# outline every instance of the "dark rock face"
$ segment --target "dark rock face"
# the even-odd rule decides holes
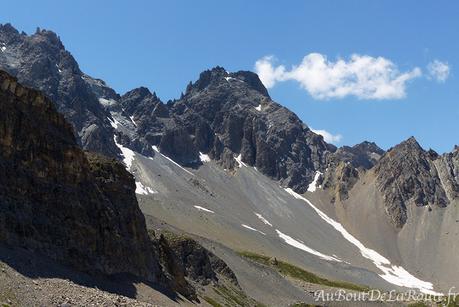
[[[166,232],[160,236],[160,240],[165,241],[172,252],[177,263],[176,263],[182,270],[187,278],[202,285],[206,285],[212,282],[218,282],[218,274],[224,276],[230,280],[236,285],[238,285],[236,277],[234,274],[223,261],[197,243],[195,240],[187,237]]]
[[[376,181],[378,188],[382,192],[385,203],[385,209],[392,222],[395,226],[400,228],[406,223],[407,217],[407,207],[411,205],[422,206],[432,206],[445,207],[449,202],[434,162],[437,156],[423,150],[414,138],[412,137],[386,152],[375,167]],[[449,160],[446,156],[445,160]]]
[[[459,197],[459,147],[457,145],[451,153],[446,153],[434,161],[436,167],[439,175],[441,179],[446,194],[450,200],[454,199]]]
[[[335,148],[323,142],[323,138],[313,133],[296,115],[271,100],[256,74],[249,72],[228,73],[222,68],[218,67],[202,73],[196,82],[189,85],[185,94],[178,100],[165,105],[158,101],[156,97],[139,88],[124,95],[121,100],[125,111],[133,115],[138,127],[137,134],[152,145],[159,145],[162,152],[181,164],[191,164],[199,162],[199,152],[205,153],[218,162],[225,168],[231,169],[239,165],[234,159],[240,155],[243,162],[251,166],[256,166],[259,171],[302,193],[313,178],[315,171],[324,165],[325,155]]]
[[[204,286],[211,283],[215,285],[220,284],[220,278],[224,278],[239,288],[239,284],[232,270],[219,258],[209,251],[202,247],[199,243],[192,239],[185,236],[167,231],[163,231],[158,233],[152,234],[153,240],[164,272],[169,281],[168,283],[170,288],[191,300],[197,300],[196,288]]]
[[[17,83],[15,79],[0,71],[0,102],[2,111],[0,115],[0,221],[0,240],[8,244],[23,246],[85,271],[108,274],[129,273],[155,281],[161,273],[158,263],[153,254],[146,230],[144,218],[136,202],[134,180],[119,162],[92,154],[85,155],[75,141],[71,126],[67,123],[63,116],[57,113],[52,103],[40,92],[26,88]]]
[[[348,198],[348,193],[359,179],[362,173],[373,167],[384,153],[385,152],[374,143],[368,142],[363,142],[352,147],[346,146],[341,147],[327,157],[327,168],[319,182],[324,189],[329,189],[333,195],[333,200],[344,200]]]
[[[145,88],[135,89],[120,97],[119,103],[123,109],[116,114],[124,114],[135,122],[135,133],[128,136],[130,141],[122,143],[144,154],[151,154],[151,146],[157,146],[161,152],[182,165],[200,164],[199,152],[207,154],[228,170],[239,166],[235,159],[240,155],[242,161],[251,166],[256,166],[259,171],[300,192],[304,192],[308,184],[313,179],[315,171],[321,169],[326,159],[325,156],[336,148],[325,143],[322,137],[315,134],[293,113],[271,100],[266,90],[256,74],[244,71],[229,74],[220,66],[202,73],[197,81],[189,84],[184,95],[178,100],[163,104],[156,95]],[[122,135],[130,133],[121,131]]]
[[[0,55],[0,67],[17,77],[24,84],[41,90],[55,102],[58,109],[70,121],[77,133],[77,141],[86,149],[116,158],[120,153],[114,142],[113,113],[119,114],[118,122],[127,122],[131,127],[116,132],[118,142],[145,155],[153,155],[153,145],[181,164],[186,165],[199,163],[199,151],[208,154],[225,168],[232,169],[238,165],[234,158],[241,155],[241,160],[251,166],[255,166],[263,173],[302,193],[315,174],[324,165],[326,153],[336,148],[325,143],[321,137],[316,135],[291,112],[271,100],[266,89],[256,74],[245,71],[230,73],[219,67],[203,72],[195,83],[188,86],[185,94],[179,100],[164,104],[146,88],[135,89],[120,97],[101,80],[95,79],[82,73],[73,57],[64,47],[56,34],[50,31],[40,30],[29,36],[21,34],[8,24],[0,27],[0,42],[5,44],[6,48]]]
[[[330,160],[338,161],[347,162],[351,163],[353,167],[358,168],[362,168],[367,170],[373,167],[379,160],[384,153],[384,150],[380,149],[375,143],[366,141],[359,144],[355,145],[351,147],[347,146],[340,147],[332,156]]]
[[[115,159],[88,152],[83,152],[75,141],[71,125],[56,111],[53,103],[40,92],[20,85],[14,77],[0,70],[0,191],[0,243],[23,247],[88,273],[108,275],[126,273],[146,279],[165,289],[173,290],[192,300],[197,300],[196,290],[189,281],[204,284],[218,281],[217,275],[221,274],[237,283],[233,273],[225,263],[191,239],[171,236],[158,238],[148,235],[144,217],[138,206],[135,191],[135,181],[122,164]]]
[[[38,29],[36,33],[30,36],[19,32],[10,25],[0,25],[0,43],[5,47],[0,54],[0,68],[17,77],[22,84],[42,91],[55,103],[57,108],[73,126],[77,134],[77,141],[86,149],[115,157],[119,152],[113,141],[113,130],[107,118],[109,115],[100,104],[91,86],[87,81],[87,76],[81,72],[77,63],[73,57],[64,47],[58,36],[54,32]]]

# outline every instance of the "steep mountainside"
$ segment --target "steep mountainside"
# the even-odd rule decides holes
[[[120,163],[110,159],[90,155],[89,160],[75,142],[71,126],[66,122],[63,116],[57,113],[52,103],[40,92],[26,88],[4,72],[0,71],[0,99],[2,111],[0,115],[0,161],[1,165],[0,182],[1,216],[0,237],[2,241],[12,245],[22,245],[47,255],[54,259],[70,264],[82,270],[99,271],[106,274],[129,273],[155,281],[160,277],[160,269],[153,253],[145,227],[144,218],[138,208],[134,192],[135,186],[131,176]]]
[[[228,280],[238,290],[238,283],[233,273],[224,262],[191,239],[159,236],[147,232],[145,219],[138,206],[135,193],[136,186],[132,175],[127,172],[124,165],[112,158],[105,157],[95,153],[83,152],[77,144],[70,124],[56,110],[53,103],[39,91],[27,88],[18,83],[17,79],[0,70],[0,186],[0,245],[12,248],[21,247],[36,253],[37,257],[43,255],[77,270],[94,275],[129,275],[152,284],[161,289],[177,292],[191,300],[197,300],[197,288],[192,284],[200,284],[199,289],[210,283],[218,285],[221,279]]]
[[[113,141],[113,130],[107,118],[108,114],[101,105],[74,58],[65,48],[57,35],[51,31],[37,29],[36,33],[29,35],[19,32],[9,24],[0,25],[0,44],[2,48],[0,54],[0,68],[15,76],[22,84],[42,91],[55,103],[57,108],[74,127],[77,134],[77,140],[85,149],[101,153],[110,156],[116,156],[119,152]]]
[[[220,242],[224,246],[216,250],[231,263],[242,288],[249,289],[265,302],[282,297],[282,302],[292,302],[292,298],[310,299],[284,279],[282,291],[274,287],[283,278],[270,276],[263,281],[264,292],[252,276],[266,276],[240,260],[234,251],[248,251],[279,258],[332,280],[340,280],[382,289],[415,289],[427,293],[448,289],[448,285],[457,285],[457,261],[448,251],[458,252],[457,234],[459,183],[459,148],[442,155],[422,149],[413,137],[386,151],[370,142],[338,148],[327,143],[289,110],[273,101],[256,74],[245,71],[231,73],[220,67],[202,72],[196,82],[191,82],[179,99],[163,103],[155,93],[141,86],[120,96],[101,80],[93,78],[80,71],[76,62],[53,32],[41,30],[30,36],[5,25],[0,27],[0,66],[27,84],[44,92],[77,131],[75,139],[70,126],[54,110],[51,101],[39,93],[16,85],[16,81],[2,72],[2,113],[0,117],[1,166],[5,171],[0,183],[2,201],[6,207],[3,219],[13,220],[0,226],[0,239],[14,245],[23,245],[74,265],[83,270],[97,270],[107,274],[125,272],[154,280],[192,299],[197,298],[195,289],[216,283],[222,275],[238,287],[231,270],[214,255],[189,239],[151,232],[149,237],[134,196],[135,191],[143,212],[150,219],[156,219],[206,242]],[[85,154],[77,147],[77,142],[86,149],[107,155]]]
[[[378,161],[384,152],[383,150],[374,143],[368,142],[363,142],[351,147],[345,145],[332,154],[328,155],[327,160],[327,165],[323,174],[320,173],[315,184],[320,186],[324,189],[328,190],[332,195],[332,201],[338,200],[339,201],[347,199],[349,191],[365,172],[373,167]]]
[[[382,192],[385,203],[385,209],[393,224],[398,227],[402,227],[407,222],[407,207],[412,205],[419,206],[433,206],[444,207],[448,205],[453,198],[448,198],[444,186],[443,182],[450,182],[449,191],[450,195],[455,196],[458,191],[457,186],[457,177],[452,176],[454,173],[452,159],[452,155],[448,154],[440,158],[434,151],[424,151],[413,137],[390,149],[382,158],[374,170],[376,174],[378,188]],[[439,175],[436,165],[442,166],[442,176]],[[439,162],[435,163],[438,158]]]
[[[185,94],[179,100],[165,104],[145,88],[134,89],[121,97],[102,81],[85,75],[72,56],[64,47],[56,34],[46,30],[39,30],[31,36],[18,32],[10,24],[0,26],[0,42],[5,47],[0,54],[0,67],[17,77],[20,82],[43,91],[72,124],[77,132],[77,139],[85,149],[116,157],[120,153],[113,140],[113,117],[129,129],[117,133],[119,143],[146,155],[153,155],[152,146],[157,146],[160,150],[182,165],[200,164],[199,152],[207,154],[212,158],[221,162],[223,167],[231,169],[238,165],[235,158],[240,155],[240,161],[255,166],[263,173],[298,191],[305,192],[305,186],[312,181],[316,170],[322,170],[327,152],[335,150],[334,146],[326,144],[321,137],[315,134],[294,114],[271,100],[265,88],[255,74],[248,72],[229,73],[219,67],[202,73],[198,81],[188,86]]]
[[[112,111],[114,126],[120,134],[119,143],[145,155],[151,155],[151,149],[154,145],[162,153],[183,165],[199,165],[203,155],[217,161],[223,168],[234,169],[243,163],[255,167],[264,174],[276,180],[280,180],[281,184],[304,192],[306,186],[313,180],[316,170],[321,170],[326,160],[326,155],[337,148],[324,142],[322,137],[315,134],[293,113],[271,100],[266,90],[256,75],[250,72],[227,73],[223,68],[218,67],[211,70],[203,72],[195,83],[190,83],[184,95],[178,100],[164,104],[153,94],[145,88],[138,88],[123,95],[120,100],[121,111],[114,99],[108,108]],[[129,127],[134,127],[134,135]],[[100,97],[104,101],[110,98]],[[126,122],[126,115],[131,120]]]

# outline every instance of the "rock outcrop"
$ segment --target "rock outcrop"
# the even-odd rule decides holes
[[[71,126],[55,109],[53,103],[40,92],[23,87],[15,79],[4,72],[0,72],[0,102],[2,111],[0,115],[0,198],[1,208],[0,238],[2,242],[17,246],[23,246],[85,271],[109,274],[128,273],[155,281],[160,274],[159,265],[152,252],[143,216],[136,202],[134,180],[119,162],[91,154],[85,155],[76,143]]]
[[[108,119],[109,115],[99,102],[86,75],[82,73],[77,63],[71,54],[65,48],[57,35],[51,31],[37,29],[33,35],[27,35],[19,32],[9,24],[0,25],[0,44],[4,47],[0,53],[0,68],[17,77],[19,81],[26,86],[40,90],[54,102],[57,108],[73,126],[76,133],[77,141],[86,149],[114,157],[120,153],[113,141],[113,130]]]
[[[412,137],[387,151],[382,157],[374,169],[376,176],[376,183],[383,196],[385,204],[385,210],[394,225],[399,228],[403,226],[406,222],[408,217],[407,212],[407,207],[411,205],[419,206],[444,207],[448,205],[449,200],[443,187],[442,181],[435,165],[434,161],[439,158],[435,152],[423,150],[414,137]],[[447,161],[448,157],[443,159]]]
[[[39,29],[32,35],[20,33],[10,25],[0,26],[0,42],[5,44],[5,49],[0,55],[0,67],[17,77],[24,84],[41,90],[56,103],[56,107],[68,119],[75,129],[78,142],[86,149],[119,158],[120,153],[114,141],[115,133],[117,142],[145,155],[155,155],[152,146],[156,146],[166,155],[183,165],[199,164],[199,152],[205,153],[229,170],[239,166],[235,159],[239,154],[243,162],[258,169],[262,173],[300,192],[304,192],[318,170],[322,170],[328,152],[334,151],[335,147],[325,143],[322,137],[315,134],[293,113],[271,100],[266,89],[256,74],[245,71],[230,73],[219,67],[203,72],[195,83],[190,83],[181,99],[163,104],[156,95],[145,88],[137,88],[120,97],[101,80],[92,78],[81,71],[73,57],[64,47],[58,36],[53,32]]]
[[[128,274],[154,283],[161,288],[175,291],[192,300],[197,299],[196,290],[190,282],[198,282],[204,285],[209,282],[218,282],[217,274],[223,274],[236,283],[234,275],[226,264],[192,240],[150,236],[147,231],[144,217],[139,208],[135,193],[135,182],[132,175],[127,172],[124,165],[115,159],[84,151],[77,144],[70,124],[56,110],[53,103],[39,91],[24,87],[13,77],[0,70],[0,104],[2,111],[0,115],[0,243],[15,247],[23,247],[81,271],[99,275]]]
[[[444,189],[447,196],[449,200],[455,199],[459,197],[459,146],[456,146],[452,152],[444,154],[434,161],[436,167],[442,183]]]
[[[262,173],[300,192],[304,192],[313,179],[316,170],[321,170],[325,163],[326,155],[337,148],[324,142],[322,137],[314,133],[293,113],[271,100],[266,90],[256,74],[244,71],[229,74],[220,66],[202,73],[197,81],[189,84],[184,95],[178,100],[163,104],[156,96],[143,87],[129,92],[122,96],[120,101],[124,112],[134,120],[137,126],[135,140],[147,144],[139,147],[146,148],[157,146],[165,154],[183,165],[199,164],[199,152],[207,154],[227,169],[234,169],[239,165],[236,159],[239,155],[241,161],[250,166],[255,166]]]
[[[359,179],[363,173],[372,168],[379,160],[384,153],[385,152],[374,143],[370,142],[363,142],[353,146],[344,146],[339,148],[327,157],[327,166],[325,171],[318,182],[323,188],[331,191],[333,196],[332,201],[336,200],[341,201],[347,199],[350,191],[354,185]]]

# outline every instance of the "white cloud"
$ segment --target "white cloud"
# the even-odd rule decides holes
[[[281,65],[275,68],[271,65],[274,60],[274,56],[266,56],[256,62],[255,67],[256,71],[265,87],[270,88],[274,86],[277,81],[282,81],[285,74],[285,67]]]
[[[315,130],[317,129],[310,128],[311,131],[322,136],[323,136],[325,142],[330,143],[339,143],[341,140],[343,135],[339,134],[334,135],[329,132],[325,130],[319,130],[321,129]]]
[[[399,99],[406,96],[406,86],[407,82],[422,75],[421,69],[417,67],[409,71],[401,73],[393,62],[382,57],[375,57],[354,54],[348,60],[338,59],[334,62],[328,60],[326,56],[319,53],[311,53],[306,55],[298,66],[294,66],[289,70],[282,65],[275,67],[273,63],[275,59],[271,56],[260,58],[255,64],[255,69],[264,85],[269,88],[282,81],[295,80],[314,98],[319,99],[342,98],[348,96],[354,96],[360,99]]]
[[[438,60],[434,60],[427,65],[427,68],[429,73],[429,77],[439,82],[445,82],[448,77],[450,72],[450,68],[447,62],[442,62]]]

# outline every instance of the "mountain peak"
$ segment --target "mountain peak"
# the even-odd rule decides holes
[[[435,154],[431,152],[426,152],[419,144],[414,137],[410,138],[390,149],[379,161],[375,169],[378,188],[382,192],[386,207],[386,211],[395,226],[401,228],[406,222],[408,217],[407,212],[407,207],[411,205],[419,206],[432,206],[445,207],[449,202],[442,185],[436,168],[434,164]]]
[[[257,74],[250,71],[240,71],[232,73],[225,70],[222,66],[217,66],[211,69],[203,71],[200,75],[198,80],[194,83],[190,83],[186,91],[188,93],[194,89],[200,91],[210,86],[216,87],[217,86],[222,85],[226,86],[231,85],[231,82],[236,81],[240,82],[232,84],[238,87],[244,87],[249,88],[255,90],[265,96],[269,98],[269,95],[267,90],[262,83]]]
[[[388,152],[400,151],[404,151],[409,154],[414,153],[425,152],[423,148],[419,144],[414,136],[412,136],[409,138],[397,145],[388,150]]]
[[[4,23],[6,24],[0,24],[0,32],[15,34],[19,34],[18,30],[15,28],[9,23]]]
[[[353,146],[352,148],[355,150],[360,151],[364,151],[370,153],[375,153],[381,155],[384,153],[384,150],[379,147],[376,143],[367,141],[364,141],[360,143]]]
[[[125,97],[138,97],[139,99],[143,99],[151,96],[152,97],[156,97],[156,94],[154,93],[152,94],[150,90],[148,88],[141,86],[140,87],[133,89],[127,92],[122,96]]]

